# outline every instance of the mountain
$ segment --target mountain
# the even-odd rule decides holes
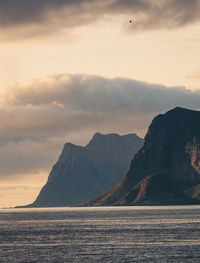
[[[110,191],[92,200],[88,205],[159,205],[192,204],[200,203],[200,112],[178,107],[163,114],[161,114],[154,118],[147,132],[143,146],[135,156],[131,162],[129,169],[120,182]]]
[[[143,143],[143,139],[139,138],[136,134],[130,134],[121,136],[117,134],[111,134],[105,135],[98,133],[96,133],[91,140],[85,147],[74,145],[70,143],[66,143],[59,159],[52,169],[47,182],[42,189],[36,199],[29,207],[56,206],[60,206],[79,205],[84,203],[110,189],[117,183],[119,182],[122,177],[135,153],[140,149]]]

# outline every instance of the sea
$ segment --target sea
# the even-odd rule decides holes
[[[57,263],[68,262],[78,262],[82,263],[99,262],[157,262],[162,263],[185,262],[200,263],[200,206],[183,206],[143,207],[137,206],[135,207],[91,207],[72,208],[4,209],[0,209],[0,263],[16,263],[21,262],[25,263],[34,262],[44,263],[49,262]]]

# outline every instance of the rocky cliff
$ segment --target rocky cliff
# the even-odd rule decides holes
[[[88,201],[98,195],[112,188],[115,184],[119,182],[122,177],[135,153],[140,149],[143,143],[143,139],[134,134],[125,135],[121,136],[116,134],[103,135],[97,132],[93,137],[89,144],[84,147],[74,145],[70,143],[66,143],[57,163],[53,167],[46,184],[42,189],[34,203],[28,206],[30,207],[53,206],[59,206],[80,205]]]
[[[113,189],[90,202],[89,205],[141,205],[194,204],[199,203],[200,195],[200,112],[178,107],[154,118],[145,137],[145,141],[143,146],[133,159],[127,172],[119,183]]]

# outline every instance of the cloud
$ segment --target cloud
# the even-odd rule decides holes
[[[0,138],[0,178],[5,179],[9,176],[10,177],[17,176],[18,178],[22,177],[27,173],[34,173],[36,174],[42,170],[49,171],[52,165],[55,163],[59,153],[58,152],[61,147],[60,143],[57,140],[57,143],[49,138],[46,140],[39,140],[35,138],[28,138],[24,137],[18,138],[6,137],[8,138]]]
[[[65,142],[79,143],[83,144],[87,143],[92,134],[97,131],[104,133],[108,133],[117,132],[122,134],[126,133],[135,132],[140,135],[144,135],[153,117],[158,114],[177,106],[185,107],[195,109],[199,108],[200,102],[200,91],[190,91],[183,87],[167,87],[162,85],[150,84],[144,82],[122,78],[118,78],[110,79],[97,76],[81,75],[73,75],[63,74],[61,75],[52,75],[44,78],[4,85],[1,89],[0,102],[0,177],[24,174],[35,171],[49,169],[58,157]]]
[[[64,30],[68,33],[71,29],[95,23],[95,22],[107,20],[114,17],[114,21],[119,20],[119,17],[124,17],[124,21],[128,22],[130,18],[133,20],[133,24],[127,26],[129,31],[156,29],[166,29],[179,27],[196,22],[200,19],[200,0],[162,0],[158,1],[152,0],[108,0],[104,1],[100,0],[75,0],[43,0],[39,1],[29,0],[19,0],[15,1],[11,0],[0,0],[0,17],[1,39],[13,39],[30,38],[47,35]]]

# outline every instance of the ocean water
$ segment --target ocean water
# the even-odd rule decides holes
[[[49,262],[84,262],[88,263],[93,262],[157,262],[161,263],[168,262],[196,262],[200,263],[200,206],[182,206],[172,207],[167,206],[163,207],[110,207],[88,208],[60,208],[38,209],[5,209],[0,210],[0,262],[12,263],[25,262],[38,262],[42,263]]]

